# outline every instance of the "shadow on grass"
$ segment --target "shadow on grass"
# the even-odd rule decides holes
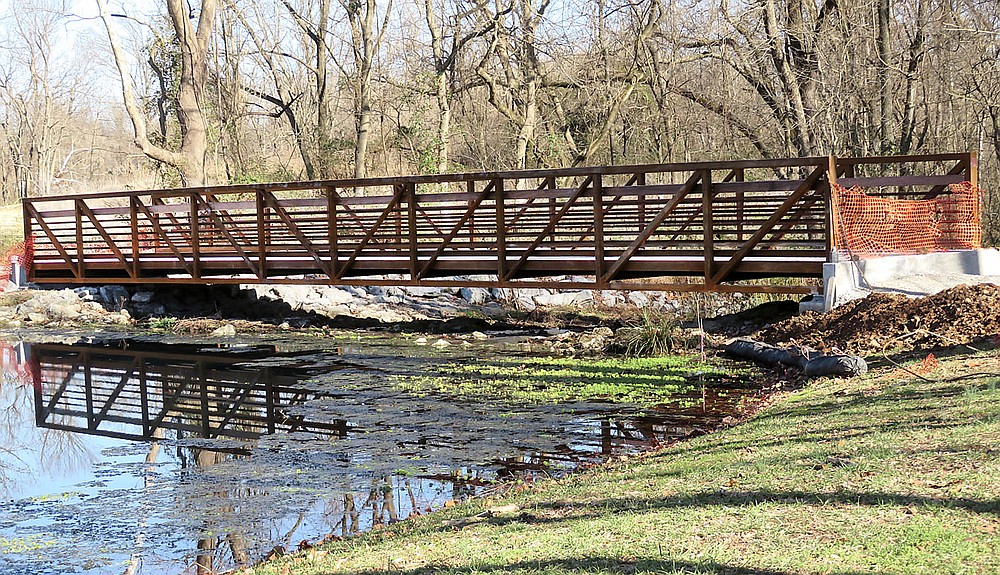
[[[478,563],[472,566],[450,567],[434,565],[407,570],[393,569],[384,571],[380,570],[356,571],[356,575],[374,575],[378,573],[392,573],[396,575],[420,575],[443,574],[460,575],[474,573],[504,573],[519,570],[532,573],[592,573],[631,574],[642,573],[744,575],[792,575],[792,572],[770,569],[759,569],[719,563],[710,561],[698,562],[664,559],[640,559],[629,561],[611,557],[568,557],[568,558],[508,563]],[[825,571],[831,575],[862,575],[861,571]],[[341,572],[335,571],[322,571],[327,575],[332,575]]]
[[[867,396],[860,392],[823,401],[809,402],[802,405],[761,414],[754,418],[754,424],[768,426],[773,420],[781,421],[784,427],[797,427],[791,424],[839,411],[836,420],[847,418],[860,420],[859,422],[833,426],[811,426],[805,431],[772,434],[765,437],[733,441],[720,440],[707,445],[679,445],[671,449],[670,457],[690,453],[707,454],[751,447],[756,449],[784,445],[821,442],[830,438],[845,439],[873,433],[906,429],[918,424],[923,429],[944,429],[971,425],[976,423],[962,417],[943,418],[931,412],[926,402],[932,399],[939,402],[934,408],[948,407],[969,390],[969,384],[958,383],[970,379],[960,376],[930,384],[926,389],[887,389],[877,396]],[[882,413],[886,418],[881,421],[872,421],[869,413]]]
[[[550,524],[573,520],[591,519],[631,512],[646,512],[659,510],[718,506],[729,507],[749,507],[765,504],[804,505],[828,505],[832,504],[877,507],[881,506],[914,507],[945,510],[959,509],[979,514],[1000,516],[1000,500],[981,500],[965,498],[939,498],[883,492],[866,493],[851,491],[842,491],[827,493],[804,491],[718,491],[672,497],[652,498],[610,498],[587,502],[586,506],[568,505],[550,502],[539,503],[532,507],[533,512],[523,512],[515,516],[497,516],[486,519],[484,523],[499,526],[515,523],[534,524]],[[535,514],[539,510],[557,512],[558,515]]]

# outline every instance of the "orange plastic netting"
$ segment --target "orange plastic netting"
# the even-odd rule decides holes
[[[928,199],[912,200],[871,196],[858,187],[847,189],[834,183],[833,188],[835,211],[836,248],[841,252],[862,258],[890,254],[911,254],[964,249],[978,249],[982,244],[981,207],[982,190],[967,182],[949,186],[951,193]]]
[[[30,238],[26,240],[13,245],[3,252],[0,256],[0,291],[4,291],[11,285],[8,281],[11,277],[12,268],[18,263],[26,270],[30,269],[33,261],[33,243]]]

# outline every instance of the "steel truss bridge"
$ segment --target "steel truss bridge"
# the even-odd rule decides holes
[[[977,162],[974,153],[913,156],[852,158],[820,157],[469,173],[100,193],[24,199],[24,231],[34,247],[29,280],[41,284],[151,284],[288,283],[362,285],[528,287],[691,291],[812,292],[835,243],[830,183],[863,187],[871,194],[907,198],[928,198],[949,193],[948,184],[977,180]]]

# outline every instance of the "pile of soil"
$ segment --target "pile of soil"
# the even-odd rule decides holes
[[[791,343],[808,346],[824,351],[833,351],[835,347],[841,351],[864,356],[877,354],[883,351],[899,351],[967,343],[984,338],[997,338],[1000,334],[1000,287],[992,284],[958,286],[927,297],[913,299],[897,294],[874,293],[865,298],[853,301],[826,313],[807,312],[764,329],[757,335],[757,339],[774,344]]]

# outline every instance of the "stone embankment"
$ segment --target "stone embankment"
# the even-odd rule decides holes
[[[112,298],[118,293],[114,290],[99,290],[95,288],[92,292],[69,289],[53,290],[30,290],[6,293],[0,296],[0,327],[13,328],[76,324],[104,324],[126,326],[134,323],[133,317],[127,308],[112,304]]]
[[[288,285],[271,285],[155,287],[114,285],[10,292],[0,297],[0,323],[11,328],[80,323],[132,324],[137,319],[168,317],[185,318],[215,318],[259,320],[299,327],[331,321],[347,326],[376,326],[382,324],[405,324],[419,331],[422,322],[456,321],[463,318],[506,319],[513,313],[529,313],[538,310],[566,310],[609,309],[623,307],[684,312],[686,301],[663,293],[634,291],[630,292],[612,291],[485,288]]]
[[[536,309],[614,307],[630,305],[640,308],[678,309],[681,304],[665,294],[657,293],[580,290],[566,291],[539,289],[424,287],[350,287],[291,285],[249,285],[244,287],[260,300],[283,301],[294,310],[314,313],[328,317],[347,316],[390,323],[427,319],[440,319],[471,314],[494,318],[506,317],[510,312],[532,312]]]

